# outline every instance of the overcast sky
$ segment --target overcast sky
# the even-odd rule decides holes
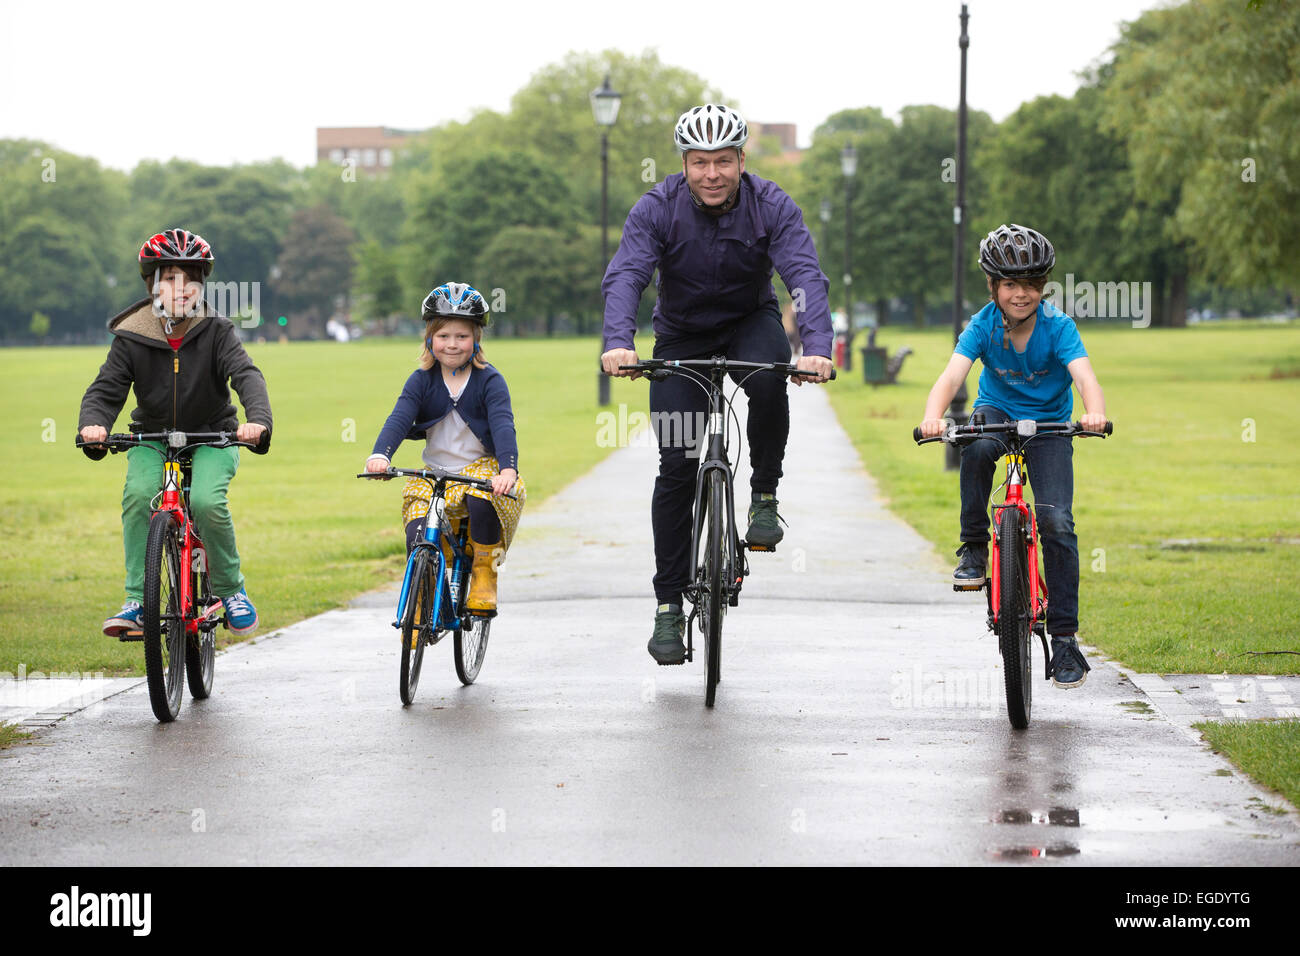
[[[0,138],[36,138],[125,170],[143,159],[181,157],[216,166],[281,157],[298,166],[314,164],[316,126],[385,126],[419,129],[469,117],[476,108],[507,109],[510,98],[536,71],[574,51],[656,49],[663,62],[693,71],[718,88],[751,120],[797,123],[800,145],[807,145],[814,127],[839,109],[878,105],[890,116],[908,104],[957,105],[959,1],[921,0],[906,3],[865,0],[789,0],[720,4],[569,0],[400,3],[387,0],[282,5],[271,0],[192,4],[0,0]],[[1119,36],[1119,23],[1161,4],[1152,0],[1091,0],[1087,5],[1047,0],[970,0],[968,103],[1000,120],[1025,100],[1041,94],[1071,94],[1078,86],[1077,73],[1102,55]]]

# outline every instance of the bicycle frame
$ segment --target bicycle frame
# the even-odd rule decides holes
[[[181,579],[177,589],[177,582],[171,582],[172,587],[178,591],[183,624],[187,635],[198,635],[202,624],[210,620],[223,605],[215,600],[211,606],[201,609],[196,606],[197,595],[194,588],[194,573],[207,575],[206,554],[182,497],[182,468],[178,457],[169,450],[164,461],[164,474],[160,504],[152,509],[152,514],[168,513],[181,532],[180,551]]]
[[[997,624],[1000,606],[1001,584],[999,521],[1000,514],[1004,509],[1013,507],[1020,511],[1027,529],[1027,559],[1029,579],[1029,591],[1032,596],[1031,617],[1036,631],[1040,622],[1045,622],[1048,596],[1045,582],[1039,573],[1037,524],[1035,511],[1029,507],[1023,496],[1024,466],[1022,453],[1009,453],[1004,457],[1007,464],[1007,493],[1003,504],[994,506],[992,528],[990,591],[990,628]]]
[[[462,571],[469,559],[465,546],[468,530],[467,521],[459,534],[454,534],[444,512],[445,480],[439,479],[434,482],[422,540],[413,547],[407,562],[399,595],[397,616],[392,626],[400,630],[405,616],[412,585],[413,571],[416,557],[421,550],[431,551],[436,560],[438,584],[429,617],[434,633],[432,643],[437,643],[444,634],[458,626],[457,606],[462,595],[452,595],[442,545],[444,534],[453,552],[452,578],[458,582]]]

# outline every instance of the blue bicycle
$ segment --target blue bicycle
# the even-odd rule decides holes
[[[416,543],[408,558],[393,627],[402,630],[402,646],[399,691],[404,706],[413,702],[426,646],[436,644],[450,632],[454,638],[454,662],[457,676],[465,686],[476,680],[486,654],[491,618],[466,611],[472,557],[467,553],[468,520],[461,520],[459,529],[454,529],[445,514],[445,492],[447,483],[461,483],[491,493],[491,482],[434,469],[400,469],[391,467],[384,472],[364,473],[356,477],[385,480],[400,476],[419,478],[429,483],[432,492],[422,540]]]

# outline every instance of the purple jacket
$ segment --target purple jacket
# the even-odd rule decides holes
[[[656,335],[692,335],[739,320],[778,298],[770,282],[774,266],[801,309],[795,312],[805,355],[831,357],[832,330],[828,302],[829,282],[819,266],[814,244],[796,204],[778,185],[743,172],[737,206],[717,219],[697,209],[682,174],[673,174],[640,198],[628,215],[619,247],[610,263],[602,284],[605,301],[603,349],[634,348],[635,318],[640,296],[657,268],[660,275],[653,322]]]

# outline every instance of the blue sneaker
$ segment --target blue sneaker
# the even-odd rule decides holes
[[[102,626],[103,633],[107,636],[120,638],[131,632],[139,632],[141,628],[142,605],[138,601],[127,600],[119,611],[105,620]]]
[[[226,619],[229,630],[237,636],[242,636],[253,632],[258,627],[258,616],[255,608],[249,599],[245,591],[242,587],[239,592],[231,596],[221,599],[226,611]]]

